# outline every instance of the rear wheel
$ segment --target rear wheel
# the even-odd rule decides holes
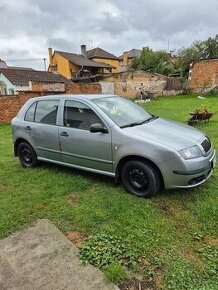
[[[26,142],[21,142],[18,146],[17,152],[18,154],[19,159],[23,167],[32,167],[36,166],[38,162],[36,153],[35,152],[31,145]]]
[[[150,197],[157,193],[160,187],[160,178],[158,173],[156,169],[151,165],[145,162],[144,162],[137,160],[131,160],[127,162],[126,162],[123,167],[121,171],[121,177],[124,188],[129,192],[140,197]]]

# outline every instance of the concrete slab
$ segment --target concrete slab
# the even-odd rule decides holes
[[[79,250],[48,220],[39,220],[36,224],[28,229],[6,238],[0,241],[0,290],[33,290],[37,289],[50,290],[58,290],[62,289],[67,290],[119,290],[114,284],[106,283],[103,273],[98,269],[90,265],[80,267],[77,255]]]

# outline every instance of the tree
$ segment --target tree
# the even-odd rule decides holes
[[[190,47],[186,48],[182,48],[178,51],[177,60],[173,62],[171,55],[165,51],[161,50],[157,51],[154,51],[148,47],[143,48],[141,55],[134,60],[132,66],[133,69],[139,69],[151,72],[163,74],[168,75],[175,73],[179,74],[183,77],[187,77],[189,69],[190,62],[203,59],[207,59],[218,58],[218,33],[214,38],[210,37],[204,41],[195,41]]]
[[[209,37],[204,43],[205,43],[204,58],[210,59],[217,58],[218,58],[218,34],[213,38]]]
[[[160,50],[158,51],[154,51],[148,47],[144,47],[140,56],[134,59],[132,66],[132,68],[137,69],[145,70],[146,71],[168,75],[174,71],[175,67],[171,60],[171,55],[165,51]]]
[[[191,46],[187,48],[183,48],[178,51],[178,59],[177,64],[179,68],[180,66],[181,74],[182,76],[186,76],[188,72],[189,68],[189,64],[193,61],[195,61],[203,59],[207,59],[218,58],[218,35],[217,35],[213,38],[209,37],[207,40],[203,41],[195,41]]]

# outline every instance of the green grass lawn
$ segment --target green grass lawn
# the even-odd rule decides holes
[[[94,243],[85,248],[87,256],[92,258],[93,263],[98,265],[101,260],[112,258],[114,251],[120,248],[120,255],[111,265],[101,266],[108,278],[120,284],[121,289],[125,289],[125,285],[141,280],[142,289],[195,289],[208,290],[217,289],[218,282],[216,272],[218,250],[217,227],[218,213],[218,181],[216,169],[210,180],[201,186],[194,189],[165,191],[150,199],[138,198],[126,193],[121,185],[115,187],[112,179],[102,176],[48,164],[44,164],[35,169],[23,169],[20,165],[19,160],[13,156],[13,147],[11,139],[11,130],[9,125],[0,125],[0,238],[5,237],[28,226],[40,218],[49,218],[63,233],[72,232],[94,236],[100,245],[91,247]],[[190,111],[209,102],[212,111],[218,110],[218,97],[209,97],[205,101],[192,96],[180,96],[178,97],[166,97],[144,104],[145,108],[162,117],[183,122],[188,119]],[[208,134],[214,145],[218,150],[218,113],[207,123],[203,122],[195,126]],[[123,278],[127,279],[122,284]]]

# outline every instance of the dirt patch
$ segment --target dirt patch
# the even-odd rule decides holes
[[[133,279],[126,280],[117,286],[121,289],[119,290],[155,290],[157,289],[153,283],[152,282],[144,281],[138,281],[137,279],[131,278]]]
[[[192,262],[196,265],[202,269],[204,268],[204,264],[202,260],[198,257],[194,250],[185,248],[186,249],[182,249],[181,253],[182,257],[183,257],[187,260],[191,261]]]
[[[70,192],[69,199],[69,203],[71,206],[75,206],[76,202],[77,203],[79,199],[78,195],[79,196],[77,192],[72,192],[71,194]]]
[[[170,221],[175,227],[178,231],[178,236],[180,233],[181,232],[187,232],[187,226],[190,224],[193,228],[193,225],[196,229],[198,226],[198,225],[193,219],[186,208],[179,204],[173,203],[169,203],[171,202],[164,200],[162,200],[158,202],[157,205],[163,212],[163,213],[167,219],[170,219]]]
[[[218,246],[218,238],[212,237],[214,238],[210,237],[205,237],[204,239],[207,244],[211,246]]]
[[[164,273],[160,272],[156,275],[155,274],[154,280],[157,287],[156,289],[163,289],[163,285],[165,284],[165,278]]]
[[[71,231],[73,232],[68,232],[65,234],[66,236],[76,247],[80,248],[84,242],[88,237],[88,234],[83,233],[76,231]]]
[[[164,212],[167,217],[172,217],[170,218],[175,217],[173,218],[177,217],[178,219],[178,212],[181,212],[182,209],[177,206],[178,205],[172,204],[170,203],[165,201],[161,201],[158,205],[163,212]]]
[[[94,183],[91,187],[91,193],[96,193],[97,184]]]

